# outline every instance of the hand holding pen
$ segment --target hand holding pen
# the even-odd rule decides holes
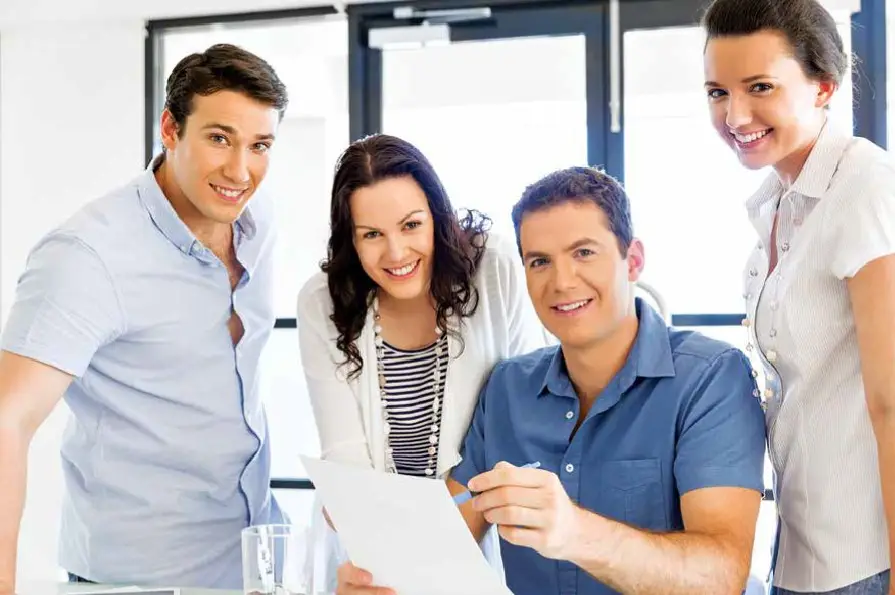
[[[568,559],[568,545],[572,544],[579,526],[578,518],[583,511],[571,501],[556,474],[533,466],[517,467],[501,461],[490,471],[481,474],[469,480],[468,487],[473,494],[473,509],[483,514],[486,521],[497,526],[502,538],[513,544],[532,548],[545,557],[556,559]]]

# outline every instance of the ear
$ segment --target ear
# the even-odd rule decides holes
[[[173,116],[169,110],[165,109],[162,113],[160,123],[160,131],[162,143],[166,150],[170,151],[175,149],[179,139],[179,128]]]
[[[626,259],[628,267],[628,280],[631,282],[636,282],[642,274],[645,263],[645,255],[643,243],[639,239],[634,238],[629,246]]]
[[[822,80],[817,82],[817,93],[815,103],[816,107],[822,108],[828,106],[831,101],[833,96],[838,89],[838,85],[832,80]]]

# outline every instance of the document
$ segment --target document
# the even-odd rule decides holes
[[[353,564],[370,572],[376,584],[392,588],[400,595],[512,595],[497,571],[489,565],[442,481],[401,475],[347,466],[302,456],[304,467],[312,480]]]

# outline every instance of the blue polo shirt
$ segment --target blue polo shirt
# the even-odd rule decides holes
[[[553,346],[497,364],[481,394],[463,449],[463,459],[451,476],[462,484],[501,461],[519,465],[539,460],[542,468],[557,474],[571,500],[589,511],[650,531],[668,532],[684,530],[680,506],[680,495],[695,489],[720,486],[742,487],[762,491],[765,425],[749,363],[740,350],[693,332],[669,328],[656,312],[639,298],[636,307],[639,323],[638,333],[626,363],[597,399],[575,435],[569,439],[580,415],[579,401],[566,370],[560,347]],[[508,587],[517,595],[605,595],[615,592],[572,563],[543,558],[533,550],[500,541]]]

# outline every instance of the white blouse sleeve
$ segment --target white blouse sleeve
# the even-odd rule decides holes
[[[365,467],[373,468],[368,441],[364,430],[360,406],[340,366],[343,356],[336,346],[337,331],[329,317],[332,309],[325,282],[319,275],[311,279],[300,292],[298,302],[297,322],[302,366],[321,444],[321,456],[325,460]]]
[[[861,180],[855,180],[855,192],[836,211],[834,218],[827,222],[830,230],[828,244],[831,256],[831,271],[839,280],[852,277],[869,262],[878,258],[895,253],[895,170],[892,166],[879,164],[861,173]]]

